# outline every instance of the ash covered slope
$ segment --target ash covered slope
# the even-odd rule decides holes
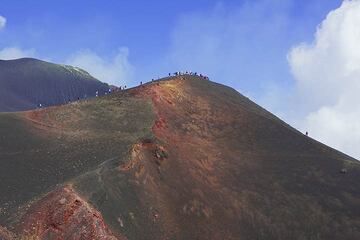
[[[94,78],[85,71],[81,69],[69,66],[50,63],[35,59],[27,58],[13,60],[0,60],[0,112],[13,111],[18,111],[34,109],[41,104],[47,106],[62,104],[69,101],[73,101],[79,98],[94,96],[96,91],[103,92],[107,91],[108,85],[101,82]]]
[[[360,239],[360,167],[357,161],[301,134],[232,89],[194,76],[181,76],[151,83],[101,98],[31,112],[0,115],[0,177],[0,225],[20,237],[38,237],[42,239],[158,239]],[[342,168],[348,169],[346,174],[339,173]]]

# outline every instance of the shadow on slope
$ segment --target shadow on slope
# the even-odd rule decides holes
[[[96,91],[101,95],[108,91],[109,87],[108,85],[99,81],[93,77],[87,72],[79,68],[65,65],[55,64],[35,59],[27,58],[12,60],[0,60],[0,112],[22,111],[32,109],[36,109],[41,104],[45,107],[67,103],[79,99],[91,97],[95,97]]]

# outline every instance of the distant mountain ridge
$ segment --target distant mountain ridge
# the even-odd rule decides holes
[[[101,96],[109,89],[108,84],[101,82],[82,69],[66,65],[55,64],[32,58],[22,58],[14,60],[0,60],[0,112],[24,111],[37,108],[40,104],[43,106],[50,106],[57,105],[72,101],[86,97],[94,97],[97,90]]]

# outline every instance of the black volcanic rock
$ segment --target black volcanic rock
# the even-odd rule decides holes
[[[0,112],[20,111],[38,108],[40,104],[43,106],[50,106],[62,104],[67,102],[89,97],[94,97],[97,90],[101,96],[108,90],[109,86],[99,81],[93,77],[87,72],[79,68],[66,65],[59,65],[35,59],[27,58],[13,60],[0,60]]]

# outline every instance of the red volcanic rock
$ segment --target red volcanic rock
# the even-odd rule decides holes
[[[13,235],[14,234],[12,234],[6,229],[0,226],[0,240],[11,240],[15,239]]]
[[[97,240],[108,240],[127,239],[123,237],[118,238],[113,235],[106,225],[101,214],[80,197],[69,185],[65,187],[54,191],[45,196],[45,197],[32,206],[22,220],[21,232],[24,237],[36,237],[36,239],[79,239],[88,240],[92,239]]]

